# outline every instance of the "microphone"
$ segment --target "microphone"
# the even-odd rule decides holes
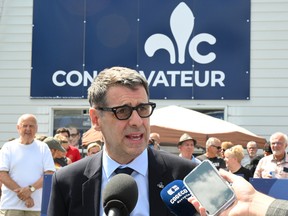
[[[102,193],[103,203],[104,212],[105,212],[107,216],[127,216],[132,212],[136,205],[138,198],[138,189],[137,184],[134,179],[130,175],[124,174],[118,174],[114,176],[111,179],[107,184]]]
[[[187,188],[184,185],[182,180],[174,180],[174,181],[170,183],[161,190],[160,195],[162,199],[171,212],[175,214],[177,216],[191,216],[198,215],[198,213],[192,204],[187,201],[187,200],[191,195]]]

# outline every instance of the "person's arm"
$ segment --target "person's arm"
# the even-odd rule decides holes
[[[248,212],[250,216],[261,216],[266,215],[267,212],[270,207],[270,206],[275,200],[275,198],[273,198],[257,191],[256,192],[253,197],[253,199],[250,203],[249,208],[249,212]],[[276,216],[281,216],[279,215],[278,215]]]
[[[22,189],[16,182],[12,179],[7,171],[0,171],[0,177],[2,184],[3,184],[9,189],[15,192],[16,193]],[[25,201],[25,205],[29,208],[33,207],[34,205],[34,201],[30,196],[32,192],[30,191],[31,192],[27,195],[25,195],[29,197],[21,196],[20,198],[17,193],[17,195],[20,200]]]
[[[27,200],[30,196],[31,198],[31,195],[34,191],[31,190],[31,186],[32,187],[36,190],[40,189],[41,187],[42,189],[43,183],[43,176],[41,176],[37,181],[30,185],[25,186],[27,187],[18,188],[14,190],[17,194],[18,198],[22,200]],[[48,171],[44,172],[44,174],[52,174],[55,172],[51,171]]]
[[[288,201],[286,200],[281,200],[277,199],[273,201],[270,205],[265,215],[266,216],[276,216],[274,215],[280,216],[284,216],[288,215]]]
[[[2,183],[3,184],[9,189],[13,191],[18,188],[20,188],[20,186],[12,179],[8,173],[8,171],[0,171],[0,180]]]
[[[270,197],[255,190],[253,186],[247,181],[241,177],[228,172],[222,169],[219,170],[221,176],[226,180],[231,183],[236,195],[237,200],[234,203],[234,204],[220,214],[222,216],[227,215],[232,216],[241,215],[258,216],[262,216],[266,214],[268,216],[273,215],[269,213],[273,207],[273,205],[275,198]],[[199,203],[196,199],[191,197],[187,200],[193,204],[201,216],[206,216],[205,208],[199,204]],[[286,201],[286,205],[288,205],[288,201]],[[284,213],[280,216],[285,215]]]
[[[43,176],[42,176],[34,183],[30,185],[33,186],[36,190],[42,188],[43,186]],[[44,174],[52,174],[55,172],[53,171],[48,171],[44,172]]]

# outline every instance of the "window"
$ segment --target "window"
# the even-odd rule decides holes
[[[56,130],[61,127],[75,127],[80,131],[81,135],[89,129],[91,128],[91,123],[89,115],[89,111],[86,109],[62,109],[60,110],[56,109],[55,108],[54,113],[53,136],[54,135]]]

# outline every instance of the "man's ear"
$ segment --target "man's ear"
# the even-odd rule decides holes
[[[102,130],[101,129],[99,122],[100,118],[99,117],[100,114],[99,111],[98,111],[94,108],[89,108],[89,114],[92,125],[91,124],[92,128],[93,128],[98,131]]]

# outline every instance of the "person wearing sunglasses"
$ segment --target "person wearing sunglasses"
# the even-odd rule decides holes
[[[221,153],[220,153],[222,158],[224,159],[225,157],[225,151],[230,148],[234,146],[234,144],[232,142],[228,141],[223,141],[221,144]]]
[[[198,159],[201,161],[205,160],[207,159],[211,161],[217,169],[223,168],[224,170],[226,167],[225,161],[221,158],[219,156],[221,152],[221,142],[218,138],[214,137],[210,137],[206,142],[206,152],[203,154],[196,157]]]
[[[102,150],[93,156],[85,158],[76,163],[59,170],[53,177],[50,201],[47,215],[60,216],[78,216],[80,215],[91,216],[107,215],[107,211],[103,207],[101,194],[106,185],[117,173],[119,168],[128,168],[132,171],[131,175],[136,182],[138,188],[139,194],[134,210],[130,214],[130,216],[173,216],[160,197],[161,190],[172,181],[178,179],[183,179],[195,166],[191,161],[183,159],[175,155],[163,151],[159,151],[148,147],[150,131],[150,121],[149,119],[157,105],[149,100],[149,90],[147,80],[140,74],[136,71],[128,68],[120,67],[113,67],[100,72],[91,85],[88,90],[88,98],[90,105],[89,111],[92,127],[97,131],[102,131],[104,144]]]

